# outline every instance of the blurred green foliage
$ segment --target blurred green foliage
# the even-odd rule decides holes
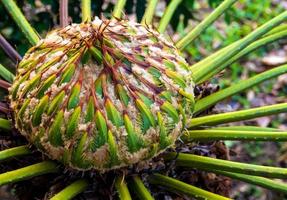
[[[285,10],[280,4],[276,4],[272,3],[272,0],[239,0],[235,5],[225,13],[223,17],[225,24],[217,22],[208,28],[199,38],[195,43],[189,46],[188,51],[192,56],[194,60],[198,60],[202,59],[202,54],[196,46],[204,46],[205,53],[209,54],[216,49],[220,48],[229,44],[241,38],[249,33],[257,27],[267,21],[271,19]],[[197,10],[205,5],[202,1],[196,1],[193,6],[196,14]],[[209,0],[209,5],[215,7],[222,1],[220,0]],[[208,14],[207,12],[202,14]],[[260,52],[261,54],[264,50]]]

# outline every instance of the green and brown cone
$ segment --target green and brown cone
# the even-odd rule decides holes
[[[23,135],[51,158],[62,162],[68,166],[82,170],[93,168],[103,171],[130,165],[152,158],[173,144],[179,136],[185,125],[185,119],[191,119],[194,102],[193,91],[194,86],[187,64],[174,45],[150,27],[125,20],[101,20],[97,18],[93,22],[70,25],[62,29],[55,30],[28,51],[23,59],[19,64],[16,78],[10,90],[11,107],[15,112],[15,119],[17,127]]]

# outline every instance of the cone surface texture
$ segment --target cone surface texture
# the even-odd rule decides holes
[[[173,44],[156,31],[149,27],[125,20],[101,20],[97,18],[89,23],[73,24],[61,29],[53,30],[35,46],[30,49],[19,64],[16,77],[10,91],[11,108],[16,112],[14,116],[17,129],[33,144],[52,159],[60,161],[67,166],[81,170],[94,169],[104,171],[134,164],[152,158],[173,144],[180,135],[185,125],[186,119],[191,119],[194,102],[193,91],[194,86],[188,66]]]

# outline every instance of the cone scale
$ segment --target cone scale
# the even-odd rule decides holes
[[[94,169],[105,171],[149,160],[174,144],[185,126],[185,119],[191,118],[194,104],[193,90],[194,86],[188,66],[174,45],[150,27],[125,20],[101,20],[97,18],[93,22],[79,24],[73,24],[61,29],[57,29],[51,32],[35,46],[30,49],[19,64],[16,77],[10,91],[11,108],[16,112],[14,116],[17,129],[33,144],[52,159],[60,161],[67,166],[81,170]]]

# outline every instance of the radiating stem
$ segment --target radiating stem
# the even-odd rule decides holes
[[[18,63],[18,62],[23,59],[22,58],[19,54],[8,42],[0,33],[0,45],[1,47],[14,63]]]
[[[230,177],[234,179],[240,180],[251,184],[260,186],[264,188],[279,192],[287,193],[287,184],[282,182],[272,180],[267,178],[249,175],[242,174],[229,172],[224,171],[220,170],[213,170],[211,171],[217,174],[220,174],[225,176]]]
[[[50,199],[51,200],[69,200],[76,196],[78,194],[82,192],[87,188],[88,184],[87,180],[81,179],[74,182],[61,191]]]
[[[68,0],[60,0],[60,7],[59,11],[60,19],[60,26],[62,27],[66,27],[69,23],[68,8]]]
[[[235,45],[239,44],[243,39],[241,39],[237,41],[232,43],[229,45],[219,50],[212,54],[200,61],[196,63],[189,67],[192,72],[196,72],[194,71],[199,70],[204,67],[205,67],[209,64],[216,58],[220,56],[224,55],[229,51],[235,47]]]
[[[192,128],[200,126],[204,126],[217,125],[226,123],[239,121],[252,119],[265,116],[281,113],[283,113],[287,111],[287,103],[281,103],[279,104],[272,105],[266,106],[264,106],[257,108],[248,109],[240,111],[228,112],[229,113],[216,114],[202,117],[194,118],[189,121],[187,126],[188,128]]]
[[[287,72],[287,65],[283,65],[281,66],[280,66],[264,72],[253,77],[248,79],[239,81],[238,83],[219,91],[208,96],[204,98],[200,99],[196,102],[194,110],[194,114],[200,113],[201,112],[205,110],[211,106],[222,100],[235,94],[237,94],[262,82],[278,76]]]
[[[208,171],[215,170],[221,170],[231,172],[246,174],[266,177],[273,178],[278,178],[282,179],[287,178],[287,169],[285,168],[265,166],[251,164],[247,164],[238,162],[230,161],[219,159],[201,156],[191,154],[179,153],[180,154],[174,153],[168,153],[164,155],[164,159],[169,160],[177,159],[176,160],[176,165],[179,166],[186,167],[190,167],[204,170]]]
[[[185,131],[182,137],[182,140],[186,142],[189,141],[200,141],[219,140],[237,140],[258,141],[287,141],[287,132],[281,132],[253,131],[231,130],[193,130],[191,131]]]
[[[1,162],[6,160],[9,159],[20,156],[30,154],[31,152],[27,146],[25,145],[21,146],[17,146],[19,147],[10,148],[5,150],[0,151],[0,160]]]
[[[116,3],[113,13],[113,17],[117,18],[121,18],[125,4],[126,4],[126,0],[118,0]]]
[[[166,29],[166,28],[170,21],[176,9],[181,2],[183,0],[171,0],[169,4],[164,13],[164,14],[159,23],[158,31],[161,33],[163,33]]]
[[[0,118],[0,129],[9,130],[11,130],[11,122],[10,121],[6,119]]]
[[[82,3],[82,20],[83,22],[87,22],[91,21],[91,0],[83,0],[81,1]]]
[[[156,7],[158,0],[149,0],[148,3],[148,4],[143,17],[141,23],[144,24],[150,25],[152,23],[153,17]]]
[[[281,130],[274,128],[265,127],[251,126],[221,126],[219,127],[213,127],[210,129],[208,130],[230,130],[237,131],[235,130],[248,131],[261,131],[276,132],[281,131]]]
[[[11,84],[6,81],[2,80],[0,80],[0,88],[2,88],[6,90],[8,90],[11,86]]]
[[[267,36],[272,35],[277,33],[283,31],[287,30],[287,24],[282,24],[278,26],[273,29],[264,35]]]
[[[193,72],[193,79],[194,77],[196,83],[212,72],[212,71],[217,69],[218,67],[226,62],[227,62],[234,56],[245,48],[249,45],[254,41],[259,38],[265,34],[273,28],[277,26],[284,21],[287,20],[287,11],[283,12],[283,13],[272,19],[255,30],[242,39],[241,41],[237,43],[230,49],[223,54],[220,55],[205,65],[201,67],[197,70]]]
[[[137,195],[138,195],[139,199],[144,200],[152,200],[154,199],[148,190],[144,185],[140,178],[138,176],[134,176],[132,179],[132,181],[130,185],[134,190]]]
[[[286,24],[284,24],[274,28],[270,31],[265,34],[262,38],[252,43],[243,50],[233,58],[231,59],[234,60],[240,58],[239,54],[240,55],[243,56],[253,50],[257,48],[262,46],[279,39],[287,36],[286,34],[287,26]],[[209,62],[213,60],[217,57],[224,54],[232,49],[244,39],[241,39],[221,49],[207,57],[191,66],[190,69],[193,71],[198,69],[199,68],[204,66]]]
[[[207,80],[215,75],[230,65],[234,62],[241,58],[247,54],[258,48],[263,46],[269,43],[273,42],[282,38],[287,37],[287,30],[285,30],[272,34],[274,35],[268,35],[252,43],[245,48],[237,54],[234,56],[232,58],[221,65],[202,78],[196,80],[197,82],[195,83],[199,84]],[[197,70],[201,68],[200,66],[204,67],[204,63],[208,63],[207,62],[201,63],[201,60],[199,63],[192,66],[191,69],[192,71]],[[216,57],[218,57],[218,55],[216,55],[213,59]],[[236,45],[237,42],[233,43]],[[222,52],[223,54],[226,52]],[[232,46],[231,50],[233,48]]]
[[[199,24],[193,29],[185,36],[176,43],[176,45],[179,49],[183,49],[192,42],[208,27],[217,19],[230,7],[238,0],[226,0],[218,6],[212,13]]]
[[[157,173],[154,174],[149,177],[149,179],[150,183],[167,187],[170,189],[183,193],[191,197],[195,197],[197,199],[216,200],[226,200],[230,199],[213,193],[212,193],[196,187],[185,183],[180,181],[173,178],[168,177]]]
[[[11,83],[12,83],[15,77],[13,74],[2,65],[0,63],[0,76],[3,78],[7,81]]]
[[[6,103],[0,102],[0,112],[7,114],[10,112],[10,108],[9,107]]]
[[[28,22],[25,17],[20,10],[14,1],[15,0],[2,0],[1,2],[3,3],[5,7],[8,11],[18,26],[24,34],[25,36],[29,41],[31,45],[36,45],[39,40],[39,36],[38,35]]]
[[[130,193],[124,179],[124,177],[120,176],[122,177],[117,177],[116,179],[115,186],[117,190],[120,200],[132,200],[131,195],[130,197]]]
[[[57,165],[53,162],[49,161],[45,161],[40,163],[39,163],[22,168],[4,173],[2,174],[0,174],[0,186],[11,183],[13,183],[29,179],[33,177],[38,176],[45,174],[52,173],[57,173],[58,171]]]

